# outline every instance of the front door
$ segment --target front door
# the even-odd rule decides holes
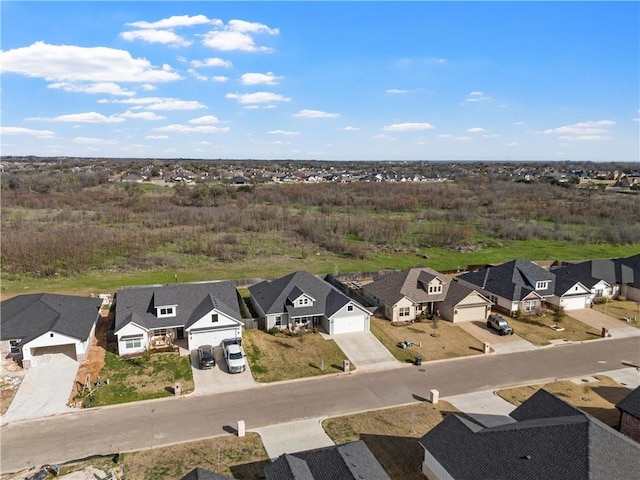
[[[177,334],[177,339],[184,339],[184,328],[182,327],[178,327],[177,329],[176,336]]]

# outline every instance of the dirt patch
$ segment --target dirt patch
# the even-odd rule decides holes
[[[0,386],[0,415],[4,415],[8,409],[19,388],[25,373],[24,369],[14,361],[10,359],[3,359],[1,367]]]

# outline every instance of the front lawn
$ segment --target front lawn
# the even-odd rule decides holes
[[[607,316],[620,321],[621,322],[614,327],[633,326],[640,328],[640,303],[627,300],[626,301],[614,300],[609,300],[608,304],[597,304],[593,306],[593,309],[606,314]],[[631,318],[632,322],[626,322],[623,318]]]
[[[86,406],[102,406],[172,396],[174,386],[176,381],[181,382],[182,394],[193,392],[194,386],[190,358],[186,356],[182,357],[177,353],[157,353],[147,354],[134,358],[122,359],[115,354],[107,351],[105,357],[105,365],[99,375],[100,386],[96,387],[91,395],[85,394],[83,399]]]
[[[439,320],[435,329],[433,321],[417,322],[409,324],[393,323],[387,320],[377,317],[371,317],[371,331],[382,344],[401,362],[413,362],[416,355],[420,355],[424,361],[443,359],[472,355],[483,353],[483,343],[460,328],[450,322]],[[398,343],[406,340],[411,340],[416,345],[405,349],[398,347]]]
[[[260,330],[248,330],[243,333],[244,348],[254,379],[259,382],[270,382],[338,373],[342,371],[343,360],[347,358],[342,351],[333,340],[326,340],[319,334],[310,333],[294,337],[283,334],[274,335]]]
[[[552,340],[566,340],[574,342],[589,340],[593,340],[601,337],[601,332],[567,315],[562,319],[559,326],[565,330],[561,331],[556,331],[549,327],[555,323],[552,315],[547,315],[524,317],[520,319],[516,318],[509,318],[508,321],[514,330],[516,334],[533,344],[538,346],[542,346],[550,344]]]

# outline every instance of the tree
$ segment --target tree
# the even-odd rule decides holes
[[[553,308],[553,319],[556,325],[560,325],[566,315],[565,309],[561,306],[558,306]]]

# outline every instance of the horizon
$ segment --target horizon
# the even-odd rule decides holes
[[[215,161],[417,162],[553,162],[635,163],[639,161],[640,3],[629,2],[282,2],[275,9],[272,2],[33,2],[6,1],[1,3],[3,36],[0,63],[2,75],[2,157],[18,156]]]

